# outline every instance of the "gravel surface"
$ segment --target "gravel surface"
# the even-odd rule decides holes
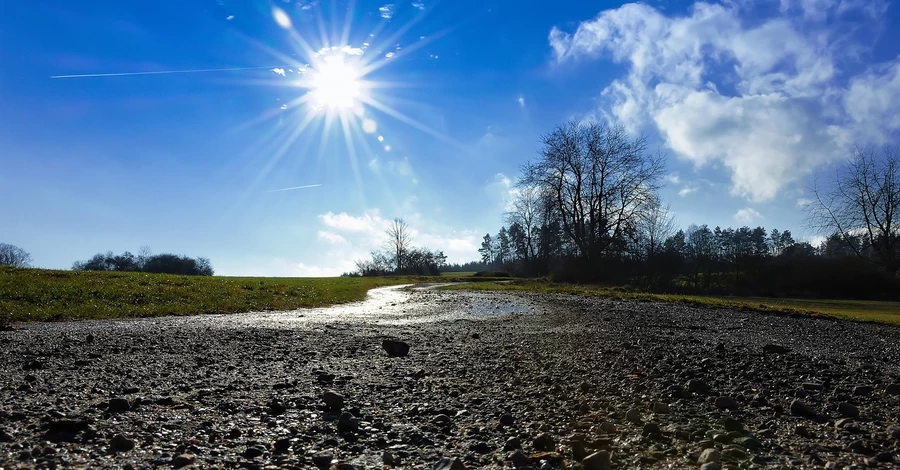
[[[389,288],[375,291],[367,302],[328,309],[120,321],[33,324],[0,334],[0,468],[190,468],[442,468],[585,468],[900,468],[900,328],[811,318],[551,295],[520,295]]]

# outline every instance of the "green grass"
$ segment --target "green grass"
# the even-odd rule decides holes
[[[593,296],[635,301],[652,301],[718,308],[832,317],[846,320],[872,322],[896,325],[900,325],[900,302],[849,300],[803,299],[768,298],[764,297],[731,297],[649,293],[620,287],[610,287],[553,283],[546,280],[516,280],[502,283],[492,282],[468,283],[445,287],[445,289],[466,289],[557,293],[586,296]]]
[[[362,300],[369,289],[390,285],[420,282],[439,278],[391,277],[363,278],[303,278],[213,277],[186,276],[139,273],[85,272],[0,267],[0,325],[28,321],[53,321],[81,319],[125,318],[224,313],[316,307]]]
[[[441,273],[442,278],[443,277],[456,277],[460,278],[465,277],[470,277],[475,275],[477,273],[474,271],[470,271],[468,272],[445,272]]]

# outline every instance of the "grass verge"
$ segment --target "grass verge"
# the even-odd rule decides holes
[[[444,289],[466,289],[554,293],[610,298],[622,300],[662,302],[697,306],[778,313],[833,317],[846,320],[872,322],[895,325],[900,325],[900,302],[852,300],[800,299],[757,297],[732,297],[668,294],[657,294],[632,290],[620,287],[610,287],[586,285],[559,284],[543,280],[516,280],[499,283],[495,282],[467,283],[444,287]]]
[[[84,272],[0,267],[0,325],[31,321],[59,321],[64,320],[125,318],[224,313],[318,307],[355,301],[364,299],[369,289],[385,286],[447,279],[410,277],[316,278],[204,277],[122,272]]]

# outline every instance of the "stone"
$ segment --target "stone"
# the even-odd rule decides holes
[[[804,417],[812,419],[819,419],[819,415],[814,409],[807,405],[803,402],[795,399],[792,402],[790,406],[790,412],[792,415]]]
[[[791,351],[791,349],[780,345],[770,344],[766,344],[768,345],[763,346],[763,352],[766,354],[782,354],[787,353]]]
[[[716,398],[714,404],[715,407],[724,410],[735,410],[739,408],[739,403],[731,397],[727,396],[721,396]]]
[[[287,452],[290,448],[292,443],[289,437],[276,440],[273,444],[273,450],[278,453],[283,453]]]
[[[704,394],[709,392],[709,387],[706,382],[700,379],[692,379],[687,382],[686,386],[687,390],[691,392],[700,394]]]
[[[889,395],[900,395],[900,383],[894,383],[887,385],[884,390],[884,394],[885,393]]]
[[[665,403],[659,402],[654,402],[652,405],[651,409],[654,413],[661,414],[668,414],[669,412],[669,405]]]
[[[10,433],[3,429],[0,429],[0,442],[11,442],[14,438]]]
[[[512,426],[515,424],[515,420],[513,416],[510,414],[502,414],[499,420],[499,423],[504,426]]]
[[[433,466],[433,470],[466,470],[466,466],[457,458],[443,458]]]
[[[728,459],[737,460],[744,460],[748,458],[746,451],[736,446],[729,446],[722,450],[721,455]]]
[[[331,411],[339,411],[343,408],[344,402],[344,397],[340,394],[332,390],[329,390],[323,393],[322,398],[326,408]]]
[[[608,451],[603,450],[596,452],[589,455],[582,460],[582,466],[584,470],[607,470],[611,469],[610,454]]]
[[[121,398],[114,398],[109,400],[108,407],[108,411],[115,413],[129,411],[131,406],[127,399]]]
[[[860,415],[859,409],[854,405],[850,403],[844,402],[838,403],[838,412],[842,417],[847,418],[858,418]]]
[[[641,414],[639,410],[634,407],[626,412],[625,419],[630,422],[636,424],[642,424]]]
[[[478,454],[486,454],[490,453],[493,449],[488,443],[481,441],[474,443],[470,445],[469,449],[474,452]]]
[[[328,452],[320,452],[314,454],[311,459],[316,467],[321,468],[327,468],[330,466],[333,459],[333,454]]]
[[[711,462],[701,465],[700,469],[703,470],[720,470],[721,468],[720,464],[717,462]]]
[[[242,434],[241,430],[238,428],[232,428],[227,434],[226,436],[230,439],[235,439],[239,438]]]
[[[742,422],[734,417],[729,416],[722,420],[722,425],[725,431],[732,432],[741,432],[744,430],[744,426]]]
[[[657,435],[661,434],[661,430],[658,424],[653,422],[649,422],[644,425],[642,431],[642,435]]]
[[[859,385],[854,387],[852,391],[853,395],[858,396],[866,396],[871,395],[874,390],[874,387],[870,385]]]
[[[608,434],[615,433],[617,429],[615,424],[609,421],[603,421],[600,425],[600,430],[603,432]]]
[[[534,438],[532,445],[534,449],[542,451],[550,451],[554,450],[555,446],[555,442],[553,438],[549,433],[543,433]]]
[[[265,453],[263,449],[258,447],[252,446],[246,449],[241,455],[248,459],[253,459],[261,456]]]
[[[89,423],[83,420],[56,420],[48,422],[47,426],[47,432],[55,434],[75,434],[79,432],[86,431],[90,428]]]
[[[504,445],[503,450],[508,452],[517,449],[521,449],[521,440],[517,437],[512,437],[507,440]]]
[[[888,435],[889,435],[894,439],[900,439],[900,427],[896,426],[888,426],[887,431]]]
[[[703,464],[717,462],[721,461],[721,455],[719,451],[713,448],[708,448],[702,451],[698,459],[698,464],[702,466]]]
[[[528,465],[530,461],[528,457],[525,453],[520,450],[516,450],[516,451],[509,455],[508,458],[513,464],[516,468],[523,467]]]
[[[733,442],[736,444],[748,449],[753,450],[757,450],[761,448],[762,444],[759,440],[754,437],[749,436],[737,438]]]
[[[340,413],[337,423],[337,430],[340,432],[354,432],[358,430],[359,426],[358,421],[352,414],[347,412]]]
[[[864,454],[868,452],[868,447],[863,440],[856,440],[851,442],[848,446],[849,449],[856,453]]]
[[[387,353],[389,357],[404,357],[408,355],[411,346],[407,343],[402,341],[390,339],[384,339],[382,342],[382,347]]]
[[[193,454],[181,454],[174,457],[171,462],[171,466],[174,468],[179,468],[191,465],[195,462],[196,458]]]
[[[109,442],[109,444],[112,449],[118,451],[129,451],[135,449],[135,441],[131,440],[127,438],[121,434],[116,434]]]

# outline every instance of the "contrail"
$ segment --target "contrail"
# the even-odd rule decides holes
[[[134,76],[139,75],[151,75],[172,74],[193,73],[216,72],[271,69],[285,66],[277,66],[238,67],[230,68],[204,69],[180,70],[154,71],[138,72],[101,73],[87,74],[59,75],[49,77],[55,79],[84,78],[109,77]]]
[[[306,185],[294,187],[285,188],[266,191],[268,193],[276,192],[289,191],[293,190],[310,188],[319,187],[323,185],[321,184],[312,184],[310,185]]]

